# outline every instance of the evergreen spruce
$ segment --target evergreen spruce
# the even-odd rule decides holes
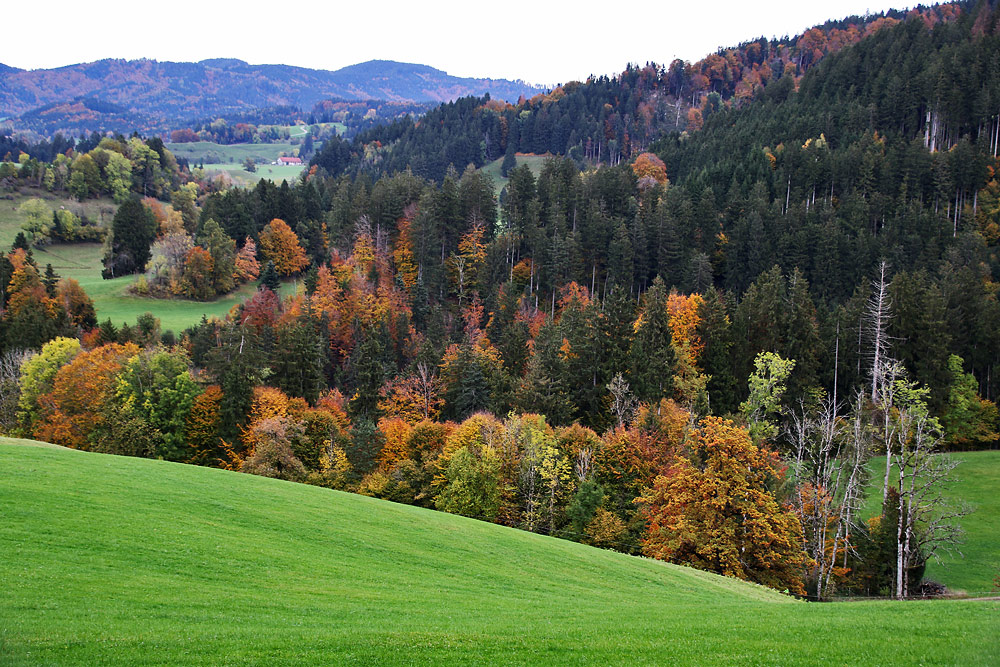
[[[276,268],[273,262],[269,260],[261,273],[258,285],[262,288],[266,288],[277,294],[280,287],[280,278]]]

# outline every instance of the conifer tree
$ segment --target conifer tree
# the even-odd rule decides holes
[[[46,266],[44,277],[42,281],[45,287],[46,292],[51,299],[56,296],[56,287],[59,280],[59,276],[55,272],[51,263],[47,263]]]
[[[277,340],[272,356],[271,367],[273,374],[270,381],[287,394],[304,398],[311,404],[315,404],[323,384],[323,356],[319,338],[310,320],[303,318],[303,320],[282,325],[277,332]]]
[[[137,199],[129,198],[120,206],[113,219],[109,242],[103,262],[105,268],[101,276],[107,279],[144,271],[151,255],[150,248],[157,232],[157,223],[150,210]]]
[[[280,288],[280,278],[274,264],[274,262],[269,260],[260,276],[259,285],[262,288],[266,288],[277,294],[277,293]]]
[[[517,403],[520,411],[526,413],[536,412],[546,416],[548,422],[554,425],[564,425],[570,423],[575,410],[566,381],[566,370],[562,352],[563,338],[559,327],[550,320],[540,330],[534,341],[534,352],[528,360],[526,375],[518,392]]]
[[[672,395],[675,354],[671,343],[672,339],[667,308],[667,288],[662,279],[658,276],[643,298],[643,307],[635,326],[635,334],[630,352],[631,366],[630,385],[640,400],[649,403],[656,403],[662,398],[666,398]]]
[[[719,415],[735,412],[739,403],[736,380],[733,371],[732,349],[733,345],[730,321],[727,312],[727,305],[722,295],[713,287],[706,292],[698,309],[699,323],[696,333],[705,346],[700,358],[701,365],[708,377],[707,388],[709,393],[710,407],[713,413]]]
[[[234,240],[230,238],[218,223],[213,219],[208,219],[204,224],[200,233],[197,238],[197,244],[207,250],[212,259],[211,282],[215,294],[226,294],[235,287],[234,275],[235,271],[236,245]]]

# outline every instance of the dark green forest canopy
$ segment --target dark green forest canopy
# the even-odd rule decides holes
[[[210,193],[202,202],[200,228],[214,220],[237,245],[257,236],[276,217],[288,222],[313,264],[307,286],[333,251],[345,258],[364,229],[387,258],[399,248],[405,218],[418,285],[406,287],[418,331],[434,341],[438,353],[461,338],[460,313],[474,295],[484,307],[482,322],[514,377],[526,372],[525,341],[512,314],[525,306],[556,319],[563,289],[572,283],[585,287],[604,309],[617,291],[636,306],[658,276],[667,290],[711,294],[716,324],[728,321],[726,354],[710,354],[714,407],[735,409],[756,352],[772,349],[797,359],[796,395],[811,386],[856,385],[866,373],[861,315],[877,264],[887,261],[898,313],[891,326],[895,350],[922,382],[935,387],[937,407],[943,406],[948,353],[958,353],[986,396],[996,397],[998,308],[995,293],[998,189],[994,175],[1000,112],[998,13],[993,3],[966,3],[826,24],[794,40],[750,41],[693,65],[630,67],[622,76],[569,84],[516,105],[472,97],[445,104],[423,116],[371,130],[352,143],[332,137],[318,153],[311,171],[295,186],[261,181],[254,189]],[[539,171],[511,167],[498,202],[490,178],[474,168],[488,160],[525,152],[554,154]],[[477,223],[483,225],[483,268],[456,293],[455,258],[462,254],[459,243]],[[638,177],[630,162],[646,149],[662,157],[670,184]],[[732,62],[749,68],[739,81],[760,80],[750,96],[741,96]],[[861,26],[864,32],[836,47],[820,41]],[[685,109],[699,112],[686,128]]]

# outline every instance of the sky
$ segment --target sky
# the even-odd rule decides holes
[[[32,3],[10,2],[3,12],[6,25],[37,28],[5,31],[0,62],[25,69],[44,69],[108,58],[190,61],[221,57],[235,57],[254,64],[276,63],[331,70],[377,58],[429,65],[457,76],[521,79],[532,83],[550,85],[597,75],[620,73],[628,63],[668,63],[677,58],[693,62],[718,49],[760,37],[792,36],[826,20],[913,6],[860,0],[832,0],[822,3],[783,0],[761,3],[720,0],[711,3],[686,1],[553,3],[542,0],[367,2],[277,2],[239,4],[185,0],[162,3],[110,0],[42,2],[53,11],[51,22],[40,23],[45,10]]]

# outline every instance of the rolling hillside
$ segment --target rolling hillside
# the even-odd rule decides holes
[[[700,572],[413,507],[225,471],[34,446],[29,442],[0,439],[0,514],[0,662],[7,664],[118,664],[446,663],[751,664],[862,663],[987,664],[999,647],[1000,603],[965,601],[896,603],[806,604],[756,586]]]

